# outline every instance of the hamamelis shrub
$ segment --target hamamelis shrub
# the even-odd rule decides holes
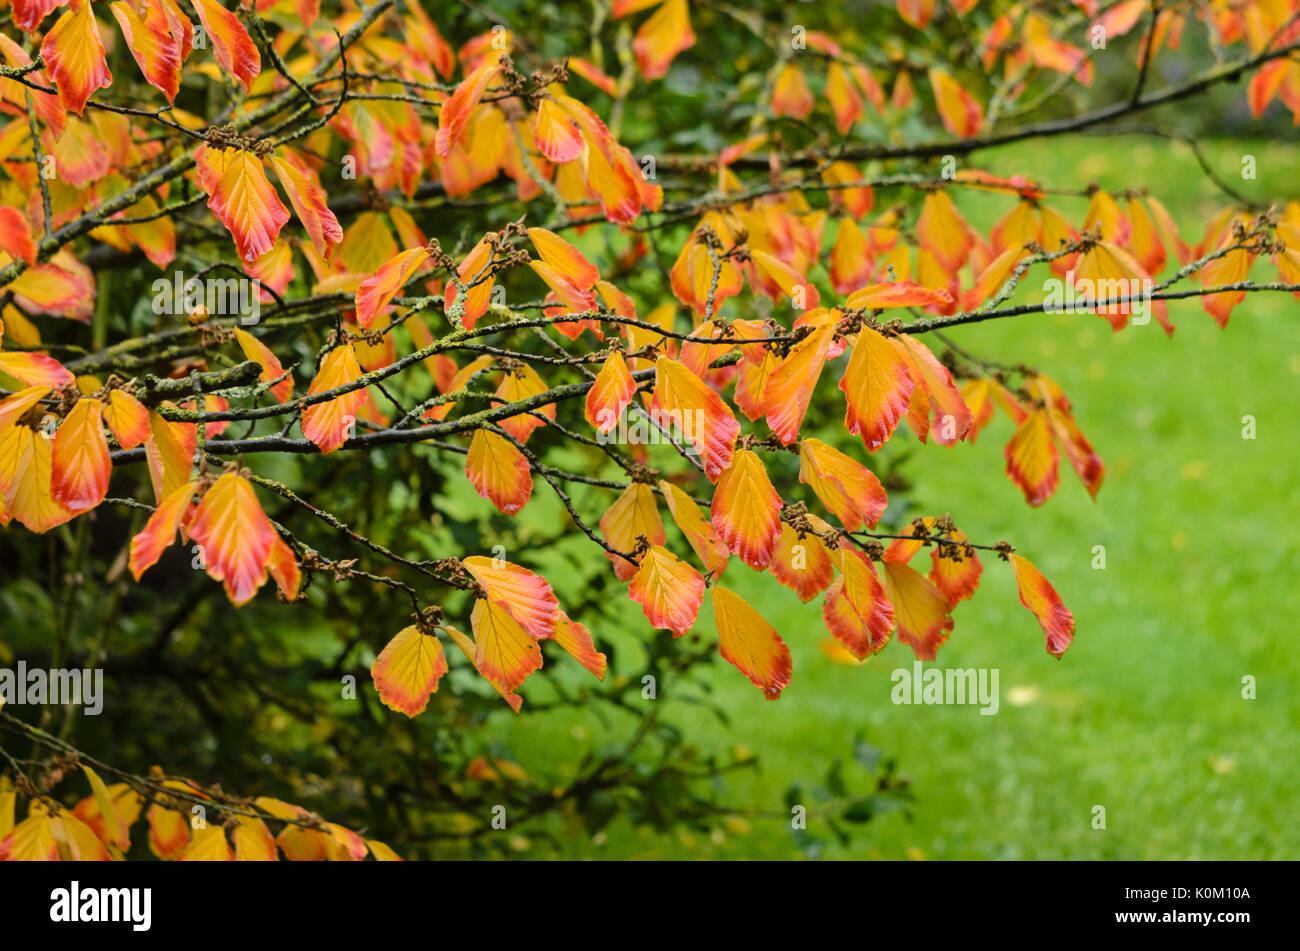
[[[1233,81],[1253,112],[1300,110],[1296,3],[899,1],[896,8],[648,0],[431,6],[411,2],[156,0],[0,0],[0,306],[0,519],[5,525],[4,650],[48,669],[104,667],[111,686],[103,720],[58,707],[0,710],[6,778],[0,782],[0,857],[349,858],[500,852],[528,847],[515,830],[547,816],[594,834],[618,814],[637,826],[702,828],[728,813],[712,782],[748,760],[706,757],[659,716],[655,690],[707,684],[712,661],[774,702],[798,680],[786,639],[815,637],[848,662],[882,652],[934,661],[986,571],[1008,571],[1028,612],[1016,636],[1041,636],[1046,656],[1063,658],[1076,635],[1072,612],[1027,554],[987,534],[989,513],[912,513],[906,488],[933,466],[964,466],[963,444],[1005,439],[1005,474],[969,469],[997,504],[1046,504],[1068,468],[1096,498],[1106,471],[1053,367],[1010,365],[952,344],[945,329],[1003,318],[1048,333],[1035,314],[1064,311],[1123,332],[1175,332],[1173,319],[1227,323],[1249,291],[1300,291],[1300,204],[1257,206],[1215,175],[1225,201],[1200,234],[1181,233],[1154,182],[1109,194],[1055,162],[1030,176],[976,163],[989,146],[1101,129],[1136,115],[1179,137],[1178,108]],[[628,740],[536,777],[478,736],[486,719],[562,708],[633,720]],[[850,795],[836,766],[808,800],[857,823],[907,796],[890,763],[859,739],[866,790]],[[825,631],[779,631],[734,588],[751,571],[817,609]],[[629,597],[643,614],[638,655],[617,656],[601,631]],[[1000,207],[987,232],[963,214],[976,197]]]

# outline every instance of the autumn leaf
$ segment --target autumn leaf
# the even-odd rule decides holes
[[[522,364],[507,370],[495,394],[502,406],[524,401],[547,392],[548,388],[546,384],[532,367]],[[556,409],[555,404],[549,403],[499,421],[498,425],[521,443],[526,442],[535,430],[546,424],[538,416],[555,419]]]
[[[132,395],[121,389],[113,389],[108,396],[108,402],[103,408],[103,419],[105,424],[113,434],[122,450],[130,450],[143,443],[150,435],[148,410]]]
[[[972,423],[971,414],[953,380],[950,371],[937,360],[929,349],[912,335],[901,334],[894,338],[894,343],[908,358],[913,376],[917,382],[923,385],[929,399],[934,419],[934,438],[943,445],[951,445],[964,438],[970,430]]]
[[[285,403],[292,396],[293,384],[292,378],[286,374],[279,360],[271,350],[257,338],[241,328],[235,327],[234,334],[236,341],[247,358],[259,364],[261,368],[259,379],[262,383],[270,385],[269,391],[278,402]]]
[[[728,549],[756,570],[764,570],[769,566],[779,537],[781,500],[772,485],[761,460],[752,450],[742,449],[736,453],[731,465],[719,478],[711,506],[711,519]]]
[[[619,496],[600,519],[600,527],[608,544],[619,551],[631,553],[643,536],[650,545],[663,546],[666,542],[666,532],[658,510],[655,494],[648,484],[633,481]],[[606,552],[620,581],[629,581],[638,569],[638,565],[616,554]]]
[[[1045,409],[1033,409],[1025,418],[1004,450],[1007,474],[1023,491],[1027,502],[1032,506],[1042,505],[1054,492],[1058,483],[1058,452],[1052,440],[1048,415]]]
[[[790,683],[792,670],[791,657],[788,647],[776,632],[757,611],[742,598],[726,588],[716,586],[711,590],[715,622],[719,635],[721,654],[763,691],[766,700],[775,700]]]
[[[425,248],[415,248],[401,252],[387,261],[373,274],[362,281],[355,298],[357,321],[364,328],[369,328],[377,316],[383,312],[393,298],[413,277],[428,258],[430,252]]]
[[[207,34],[211,40],[213,51],[218,63],[223,70],[237,79],[246,91],[250,90],[252,82],[261,70],[260,54],[238,17],[215,0],[193,0],[193,5]]]
[[[894,608],[870,561],[857,550],[841,546],[839,560],[843,575],[828,588],[823,605],[823,619],[829,631],[856,659],[861,660],[880,650],[887,644],[895,622]]]
[[[503,560],[487,558],[483,556],[471,556],[461,560],[464,566],[482,587],[488,600],[504,608],[535,639],[545,639],[553,636],[560,616],[558,603],[550,584],[540,576],[520,566]]]
[[[5,520],[15,519],[31,531],[43,533],[69,520],[73,515],[55,501],[51,489],[53,445],[54,441],[24,425],[16,425],[0,431],[0,483],[4,488]]]
[[[82,115],[87,101],[96,90],[109,87],[112,82],[98,25],[91,8],[91,0],[73,0],[72,8],[61,16],[46,35],[41,45],[41,55],[57,88],[62,106],[78,115]]]
[[[231,472],[220,477],[204,494],[189,524],[189,532],[201,548],[207,573],[215,580],[223,582],[228,597],[235,606],[246,604],[266,581],[268,563],[277,535],[257,500],[252,484],[239,473]]]
[[[729,557],[729,551],[719,532],[704,516],[694,501],[686,492],[676,485],[665,480],[658,483],[675,523],[705,567],[706,571],[718,577],[725,570]]]
[[[37,250],[27,218],[16,208],[8,206],[0,206],[0,250],[14,258],[20,259],[30,266],[37,264]]]
[[[647,551],[629,585],[629,596],[642,605],[643,612],[652,627],[670,629],[676,637],[682,637],[693,626],[703,600],[704,580],[695,569],[664,547],[654,546]]]
[[[714,482],[731,463],[736,440],[740,427],[731,411],[714,390],[679,362],[664,356],[657,359],[654,405],[681,427],[699,455],[705,474]]]
[[[655,13],[643,22],[636,32],[632,44],[639,71],[644,78],[651,80],[662,78],[666,73],[672,61],[679,53],[695,44],[696,37],[691,27],[686,0],[666,0]]]
[[[848,456],[817,438],[805,437],[800,443],[800,465],[799,480],[810,487],[825,506],[836,516],[847,531],[856,531],[864,525],[871,529],[877,525],[887,506],[887,496],[879,480],[874,473]]]
[[[468,75],[458,86],[449,99],[443,103],[439,112],[439,125],[436,137],[436,150],[439,157],[445,159],[464,133],[470,115],[481,99],[487,88],[502,69],[499,62],[494,55]]]
[[[178,527],[188,524],[196,507],[193,499],[201,492],[198,483],[184,483],[159,503],[140,532],[130,540],[129,567],[137,583],[145,571],[157,562],[163,551],[173,543]]]
[[[838,312],[827,312],[821,323],[807,336],[793,347],[767,379],[764,397],[767,423],[783,444],[789,445],[798,439],[799,431],[827,357],[831,341],[836,331]]]
[[[911,647],[919,660],[934,660],[938,649],[947,639],[953,626],[948,599],[929,580],[905,563],[885,561],[882,565],[885,577],[885,589],[892,605],[900,639]]]
[[[983,122],[983,111],[975,100],[966,90],[944,71],[936,68],[931,68],[928,74],[941,120],[948,131],[959,138],[972,138],[977,134]]]
[[[439,680],[449,669],[439,640],[435,635],[423,632],[416,624],[403,629],[388,642],[371,666],[370,671],[381,701],[388,707],[412,718],[425,710],[431,694],[437,690]]]
[[[1065,606],[1054,588],[1030,561],[1012,552],[1008,559],[1013,567],[1021,603],[1036,616],[1045,634],[1047,652],[1060,658],[1072,643],[1075,625],[1073,615]]]
[[[779,583],[794,591],[802,602],[807,602],[830,585],[834,577],[834,561],[831,553],[820,535],[812,532],[803,533],[783,522],[771,565],[772,573]],[[809,522],[819,531],[830,530],[830,526],[813,516],[807,516]]]
[[[237,148],[211,148],[202,145],[195,156],[197,179],[209,196],[208,206],[232,235],[241,260],[249,264],[271,250],[280,231],[290,216],[266,177],[261,160],[253,153]],[[215,5],[214,0],[199,0]]]
[[[327,196],[317,181],[310,177],[305,167],[290,157],[283,158],[271,155],[269,161],[305,230],[316,248],[328,262],[336,247],[342,242],[344,235],[337,219],[327,205]],[[360,319],[360,308],[358,308],[358,320],[364,327],[369,325]]]
[[[529,462],[514,445],[502,436],[489,430],[480,429],[475,431],[466,459],[466,474],[480,496],[492,502],[503,514],[512,515],[519,511],[530,499],[533,486]]]
[[[539,105],[534,122],[534,138],[539,150],[547,160],[557,164],[565,164],[578,158],[586,147],[580,132],[563,110],[550,99],[543,99]]]
[[[357,388],[328,400],[311,404],[302,413],[301,426],[304,437],[317,445],[324,455],[337,450],[353,435],[358,411],[366,398],[364,388]],[[312,381],[307,394],[309,398],[355,382],[363,375],[351,343],[346,343],[331,350],[321,362],[320,368]]]
[[[180,85],[182,58],[181,38],[173,33],[163,3],[159,0],[148,0],[144,20],[129,3],[118,0],[109,6],[118,23],[127,47],[147,81],[162,92],[169,103],[174,103]]]
[[[915,383],[910,368],[910,362],[889,340],[873,329],[864,326],[860,329],[847,367],[839,385],[845,396],[848,406],[844,423],[850,433],[861,436],[868,451],[872,453],[885,444],[906,412]]]
[[[553,641],[599,679],[604,680],[607,667],[606,654],[597,651],[591,633],[586,626],[570,618],[561,610],[555,631]]]
[[[610,352],[587,393],[584,407],[586,420],[600,432],[607,433],[616,427],[624,410],[631,401],[637,388],[621,352],[615,350]]]
[[[506,693],[513,693],[531,673],[542,667],[542,655],[538,643],[510,613],[496,601],[475,600],[472,612],[472,626],[476,646],[475,665],[483,677]]]
[[[94,399],[79,399],[57,430],[53,450],[51,483],[53,499],[71,513],[81,513],[97,506],[106,496],[112,465],[102,423],[103,404]]]

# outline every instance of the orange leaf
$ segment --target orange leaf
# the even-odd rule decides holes
[[[680,421],[681,427],[698,454],[707,477],[713,482],[730,465],[740,427],[730,409],[717,393],[679,362],[664,356],[657,359],[654,405],[676,422]]]
[[[14,258],[20,258],[30,266],[37,264],[37,249],[32,236],[28,220],[18,209],[7,206],[0,206],[0,250]]]
[[[513,693],[531,673],[542,667],[542,654],[538,643],[505,608],[495,601],[479,599],[475,601],[471,621],[476,643],[475,665],[482,676],[505,693]]]
[[[806,119],[811,113],[814,107],[814,98],[800,69],[792,63],[787,62],[783,67],[773,87],[772,102],[772,115],[777,116],[787,116],[799,119]]]
[[[270,349],[257,338],[241,328],[236,327],[234,331],[236,341],[247,358],[261,365],[260,381],[266,385],[278,380],[269,390],[277,402],[284,403],[292,396],[293,384],[292,378],[286,375],[280,361]]]
[[[653,627],[670,629],[676,637],[682,637],[693,626],[703,599],[704,580],[695,569],[664,547],[654,546],[647,551],[638,570],[629,583],[629,596],[642,605],[644,614]]]
[[[853,309],[880,309],[941,306],[952,302],[952,296],[945,290],[928,288],[910,281],[898,281],[890,283],[882,283],[863,287],[851,293],[846,300],[846,306]]]
[[[501,66],[497,58],[492,57],[477,68],[462,81],[448,100],[442,104],[439,115],[439,124],[435,145],[438,156],[445,159],[463,135],[471,113],[479,103],[488,86],[500,71]]]
[[[557,600],[550,585],[545,579],[522,567],[506,561],[479,556],[471,556],[462,560],[463,565],[483,588],[488,599],[502,606],[535,638],[544,639],[553,636],[560,614]]]
[[[276,533],[257,500],[252,484],[240,474],[232,472],[220,477],[205,493],[189,525],[190,534],[201,547],[207,572],[214,580],[222,581],[229,599],[237,606],[247,603],[266,581],[268,563]]]
[[[155,412],[149,412],[150,438],[144,443],[156,499],[161,501],[190,479],[197,439],[196,425],[191,423],[175,423],[167,420]]]
[[[934,660],[938,649],[947,639],[953,627],[948,600],[932,583],[904,562],[883,562],[886,590],[893,607],[900,639],[911,647],[919,660]]]
[[[783,444],[789,445],[798,439],[799,431],[826,359],[831,342],[837,327],[836,312],[828,312],[822,322],[806,337],[793,347],[767,379],[764,395],[767,423]]]
[[[1239,249],[1228,252],[1223,256],[1207,263],[1200,271],[1202,288],[1211,288],[1245,282],[1252,262],[1247,250]],[[1208,293],[1202,296],[1202,306],[1206,313],[1210,314],[1221,328],[1226,328],[1231,310],[1245,298],[1245,291]],[[1235,243],[1235,239],[1230,236],[1223,241],[1224,246]]]
[[[161,91],[169,103],[173,103],[179,88],[182,60],[181,40],[171,30],[167,15],[160,0],[149,0],[144,20],[140,17],[130,4],[118,0],[111,4],[111,10],[118,23],[127,47],[147,81]]]
[[[830,585],[834,577],[834,571],[832,557],[821,537],[811,533],[803,535],[788,524],[782,524],[780,535],[771,566],[772,573],[780,583],[794,591],[802,602],[807,602]],[[810,523],[816,517],[808,516]]]
[[[915,383],[909,370],[910,362],[889,341],[875,330],[864,326],[859,332],[846,370],[839,384],[848,404],[845,424],[851,434],[861,435],[868,451],[872,453],[886,443],[906,411]]]
[[[666,532],[658,511],[655,495],[650,486],[644,483],[632,482],[621,494],[600,519],[600,526],[608,543],[618,550],[631,553],[643,535],[651,545],[663,546],[666,542]],[[628,581],[638,571],[638,565],[606,551],[606,556],[613,564],[615,573],[620,581]]]
[[[1009,556],[1017,582],[1021,603],[1036,616],[1045,634],[1047,651],[1054,656],[1060,658],[1072,643],[1075,625],[1073,615],[1065,606],[1054,588],[1031,562],[1014,553]]]
[[[384,263],[375,273],[363,280],[355,296],[356,319],[363,328],[369,328],[375,319],[389,304],[392,299],[414,276],[429,256],[427,248],[415,248],[401,252]]]
[[[729,559],[729,551],[719,532],[703,515],[694,501],[679,487],[665,480],[658,483],[677,526],[708,571],[716,577],[722,574]]]
[[[935,421],[935,439],[943,445],[951,445],[965,437],[972,425],[971,414],[953,381],[950,371],[937,360],[929,349],[917,339],[907,334],[902,334],[894,339],[894,344],[909,358],[914,377],[924,386],[930,400]]]
[[[857,659],[861,660],[881,650],[887,644],[894,625],[894,610],[871,563],[863,554],[842,546],[839,550],[843,576],[830,586],[823,604],[823,620],[834,637]]]
[[[950,133],[960,138],[971,138],[977,134],[983,121],[982,109],[969,93],[944,71],[932,68],[929,72],[929,77],[942,122]]]
[[[417,625],[410,625],[403,629],[388,642],[371,666],[370,671],[381,701],[391,709],[413,717],[425,710],[430,695],[437,690],[439,680],[449,669],[440,641],[436,636],[423,633]]]
[[[46,35],[41,46],[41,55],[57,88],[61,103],[67,109],[81,115],[88,99],[97,89],[109,87],[112,82],[98,25],[92,12],[90,0],[74,0],[72,9],[62,15]]]
[[[728,548],[753,568],[761,571],[769,566],[779,537],[781,500],[772,485],[761,460],[753,451],[742,449],[736,453],[731,465],[719,478],[711,506],[711,519]]]
[[[0,401],[0,430],[4,429],[22,417],[33,407],[50,393],[50,387],[41,385],[34,385],[12,394]]]
[[[614,429],[637,388],[621,352],[614,349],[606,359],[587,393],[585,404],[585,415],[588,422],[600,432],[607,433]]]
[[[140,533],[132,538],[130,546],[129,567],[135,580],[139,581],[143,573],[157,562],[163,551],[174,542],[178,526],[188,523],[195,508],[193,498],[199,491],[198,483],[185,483],[176,489],[157,506]]]
[[[856,531],[864,524],[869,528],[874,528],[887,507],[887,496],[879,480],[874,473],[845,454],[816,438],[806,437],[800,442],[800,481],[810,486],[819,499],[840,521],[847,531]]]
[[[789,648],[767,621],[744,599],[727,589],[715,586],[711,591],[715,623],[719,634],[721,654],[763,691],[766,700],[775,700],[790,682],[792,670]]]
[[[953,278],[965,262],[974,244],[974,239],[970,228],[958,212],[947,191],[931,191],[926,194],[917,224],[917,233],[921,248],[930,252],[946,275]]]
[[[590,631],[585,625],[573,620],[561,610],[555,631],[554,640],[558,645],[598,678],[603,681],[607,667],[606,655],[597,651]]]
[[[541,228],[529,228],[527,233],[543,261],[577,287],[583,290],[591,290],[600,279],[599,272],[577,248],[552,232]]]
[[[961,561],[942,555],[940,549],[937,545],[931,552],[932,566],[928,577],[954,607],[959,601],[972,597],[978,586],[982,571],[982,563],[973,551],[964,552]],[[949,533],[952,538],[958,541],[965,541],[968,537],[958,529]]]
[[[534,124],[534,139],[539,150],[546,159],[556,164],[564,164],[580,157],[586,145],[579,131],[563,110],[550,99],[544,99],[539,105]]]
[[[507,370],[495,394],[503,405],[515,403],[547,392],[548,387],[533,368],[524,363]],[[551,403],[533,409],[532,413],[522,413],[499,421],[498,425],[521,443],[526,441],[537,428],[545,424],[533,412],[554,420],[556,412],[555,404]]]
[[[74,381],[73,375],[56,360],[44,354],[27,352],[0,352],[0,370],[18,379],[32,387],[43,386],[58,389],[72,385]]]
[[[324,455],[338,450],[353,433],[357,414],[366,398],[364,388],[352,390],[331,399],[308,406],[302,414],[301,426],[304,437],[316,444]],[[346,343],[331,350],[322,361],[321,365],[308,390],[309,397],[352,383],[363,376],[352,343]]]
[[[134,396],[120,389],[114,389],[109,393],[107,405],[103,409],[104,421],[117,440],[122,449],[132,449],[144,442],[150,435],[148,411]]]
[[[639,70],[644,78],[650,80],[662,78],[678,53],[694,45],[696,37],[691,28],[686,0],[666,0],[653,15],[645,20],[635,34],[632,44]]]
[[[313,244],[327,261],[343,239],[343,232],[336,217],[328,207],[326,194],[317,182],[306,173],[305,169],[291,160],[272,155],[269,160],[297,215]]]
[[[251,152],[235,148],[214,149],[204,145],[195,154],[196,174],[199,184],[209,195],[208,207],[227,228],[234,239],[239,256],[244,263],[252,263],[272,249],[282,227],[291,217],[267,178],[261,160]],[[199,0],[210,3],[214,0]]]
[[[1027,502],[1032,506],[1041,505],[1053,494],[1058,484],[1058,452],[1052,441],[1047,413],[1044,409],[1035,409],[1028,414],[1004,449],[1004,455],[1007,461],[1007,475],[1023,490]]]
[[[52,496],[56,502],[72,513],[79,513],[98,506],[106,495],[112,466],[102,423],[103,406],[97,399],[82,398],[78,401],[59,427],[54,440],[51,482]]]
[[[32,532],[43,533],[69,520],[73,516],[53,499],[51,491],[53,440],[23,425],[9,427],[0,436],[0,483],[5,485],[4,506],[6,517],[16,519]]]
[[[478,666],[476,660],[478,650],[474,640],[457,629],[445,624],[442,629],[448,634],[478,671],[510,706],[517,715],[524,701],[521,697],[488,678]]]
[[[261,69],[260,55],[250,36],[236,15],[222,6],[215,0],[193,0],[193,5],[204,28],[211,40],[214,54],[220,67],[238,80],[245,90],[249,91],[253,79],[257,77]]]
[[[519,511],[529,500],[533,488],[529,462],[513,444],[495,432],[481,429],[474,433],[466,460],[466,473],[480,496],[492,502],[502,514],[512,515]]]
[[[234,845],[234,861],[278,861],[278,856],[275,840],[264,822],[256,818],[245,816],[237,816],[231,834]]]

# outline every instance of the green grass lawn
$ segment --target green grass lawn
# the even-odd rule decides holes
[[[725,582],[751,599],[786,639],[794,656],[794,680],[778,702],[768,703],[734,668],[719,662],[711,676],[732,722],[724,727],[700,706],[673,702],[673,682],[660,685],[664,714],[705,750],[751,749],[761,765],[727,779],[728,800],[779,811],[790,783],[816,786],[833,757],[851,758],[852,737],[858,732],[899,762],[915,793],[911,818],[894,812],[865,825],[851,847],[828,849],[830,857],[929,858],[1275,858],[1300,856],[1300,667],[1296,647],[1294,574],[1300,563],[1297,397],[1300,393],[1300,310],[1290,296],[1271,295],[1240,304],[1223,332],[1194,300],[1171,305],[1176,335],[1168,340],[1154,323],[1116,334],[1098,317],[1026,317],[967,328],[952,337],[966,349],[1006,362],[1024,361],[1057,378],[1074,402],[1077,420],[1108,466],[1095,504],[1062,459],[1061,489],[1045,506],[1032,510],[1002,471],[1011,422],[1000,415],[971,447],[922,447],[908,463],[920,511],[951,514],[974,541],[1010,540],[1050,578],[1076,615],[1077,640],[1060,662],[1047,655],[1036,620],[1019,605],[1008,565],[987,557],[980,592],[955,610],[956,630],[939,655],[940,666],[998,668],[1002,707],[996,716],[980,716],[976,707],[896,706],[890,702],[891,670],[912,664],[911,650],[896,642],[861,667],[840,666],[823,655],[820,598],[801,606],[793,594],[734,562]],[[981,153],[982,167],[1064,183],[1094,180],[1113,189],[1148,184],[1173,212],[1190,244],[1223,202],[1183,146],[1155,140],[1081,139]],[[596,840],[565,834],[566,854],[596,857],[793,857],[799,854],[783,819],[757,820],[667,839],[616,823]],[[497,716],[489,728],[524,767],[545,776],[554,763],[568,761],[607,728],[584,711],[528,716]],[[1207,150],[1212,162],[1248,194],[1288,194],[1295,189],[1293,149],[1235,142]],[[630,602],[625,631],[597,630],[597,639],[624,643],[650,635]],[[1008,200],[990,195],[970,215],[985,229]],[[1240,155],[1257,155],[1260,181],[1240,182]],[[1083,199],[1053,201],[1075,222],[1083,219]],[[885,453],[914,448],[911,433],[901,430]],[[1242,699],[1242,677],[1256,678],[1258,699]],[[1257,439],[1242,439],[1244,415],[1256,418]],[[1096,805],[1106,807],[1106,830],[1091,827]],[[1258,261],[1252,277],[1273,280],[1272,266]],[[1106,569],[1092,567],[1097,545],[1106,546]],[[713,636],[707,606],[696,629]]]

